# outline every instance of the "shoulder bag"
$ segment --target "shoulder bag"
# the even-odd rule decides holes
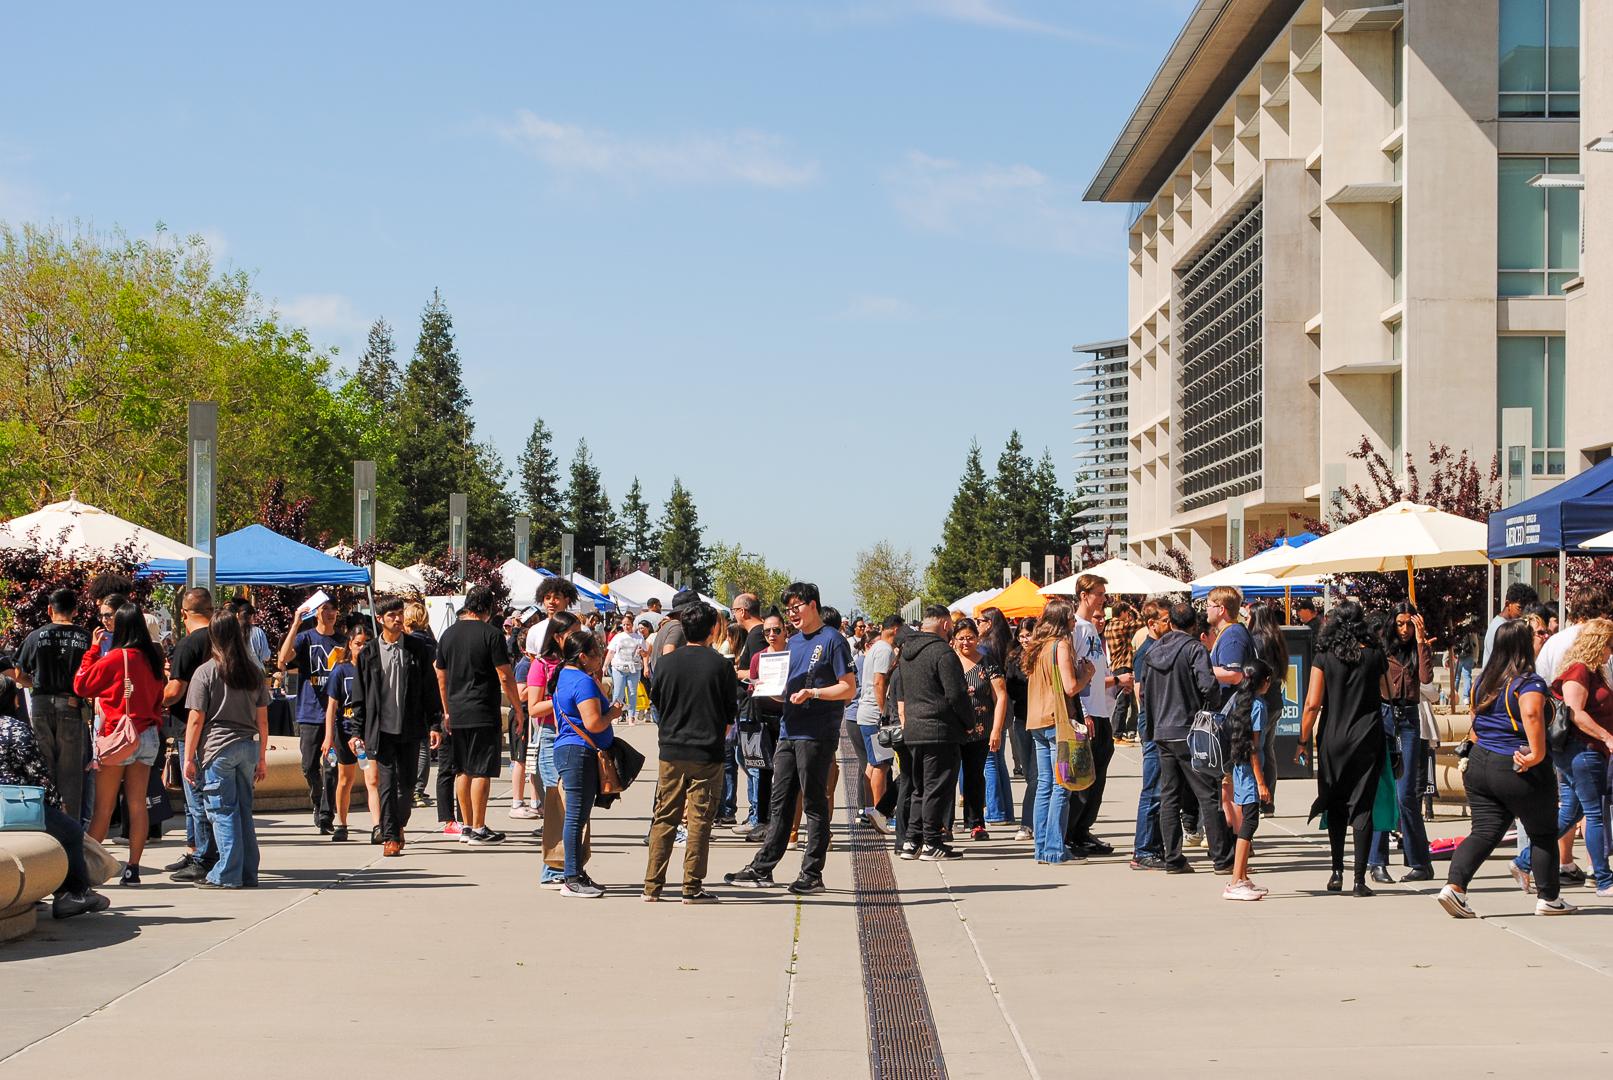
[[[97,734],[95,748],[97,761],[101,764],[115,767],[125,765],[134,755],[138,749],[140,736],[128,712],[134,688],[129,672],[129,650],[124,648],[121,652],[124,674],[122,685],[123,715],[113,722],[111,730],[108,734]]]
[[[1069,714],[1068,702],[1057,665],[1057,644],[1054,643],[1046,662],[1052,665],[1051,672],[1056,737],[1055,760],[1055,777],[1060,786],[1071,791],[1084,791],[1096,781],[1096,769],[1086,728],[1076,728]]]
[[[1554,754],[1566,752],[1571,748],[1577,731],[1571,707],[1559,696],[1555,694],[1550,698],[1553,706],[1552,712],[1547,724],[1546,739],[1548,749]]]
[[[44,787],[28,785],[0,785],[0,832],[21,831],[45,831],[45,805],[46,793]]]

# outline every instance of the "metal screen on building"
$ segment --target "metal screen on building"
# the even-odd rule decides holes
[[[1262,470],[1262,208],[1258,202],[1236,219],[1227,231],[1179,275],[1180,441],[1178,511],[1188,511],[1258,489]]]

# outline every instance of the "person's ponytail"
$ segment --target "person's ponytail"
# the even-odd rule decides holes
[[[549,697],[553,698],[556,692],[560,675],[565,668],[572,667],[582,670],[581,659],[597,650],[597,640],[593,632],[577,626],[566,638],[561,653],[561,663],[552,670],[547,681],[546,690]]]

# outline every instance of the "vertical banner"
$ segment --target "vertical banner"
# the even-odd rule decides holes
[[[1239,562],[1245,558],[1244,547],[1245,523],[1243,498],[1235,496],[1227,499],[1227,520],[1226,545],[1224,556],[1229,563]]]
[[[561,564],[560,575],[569,579],[575,568],[575,537],[573,533],[563,533],[561,539]]]
[[[218,405],[211,402],[193,402],[188,405],[188,493],[187,504],[189,531],[188,541],[191,546],[206,553],[207,559],[190,559],[187,564],[187,587],[213,589],[215,581],[216,535],[216,454]]]
[[[455,562],[457,578],[461,583],[466,579],[467,568],[468,498],[465,493],[451,493],[449,497],[449,548],[451,557]]]
[[[1056,557],[1050,553],[1044,556],[1044,577],[1043,586],[1052,584],[1055,579],[1056,571]]]
[[[376,465],[375,461],[355,460],[353,466],[354,520],[352,544],[356,549],[375,539],[375,507]]]
[[[531,520],[529,515],[521,514],[514,517],[514,560],[526,566],[530,561]]]
[[[606,557],[607,549],[605,545],[595,545],[594,552],[593,577],[596,582],[603,582],[605,575]]]

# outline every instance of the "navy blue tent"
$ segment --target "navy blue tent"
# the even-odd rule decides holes
[[[1487,554],[1491,560],[1507,560],[1560,553],[1581,554],[1579,544],[1613,529],[1613,459],[1608,459],[1538,495],[1491,514],[1488,520]]]
[[[354,565],[297,542],[256,523],[216,539],[214,580],[219,585],[314,586],[369,585],[369,569]],[[145,568],[143,575],[162,578],[167,583],[183,584],[186,579],[186,563],[172,560],[152,560]]]

